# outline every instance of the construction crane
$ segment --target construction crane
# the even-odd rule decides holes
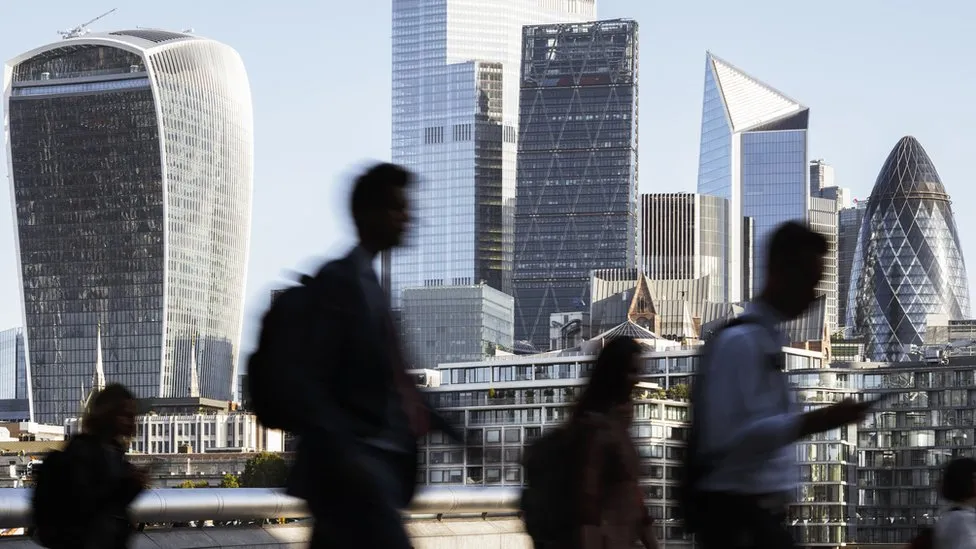
[[[83,36],[90,32],[88,28],[91,24],[117,11],[117,8],[113,8],[107,12],[94,18],[87,22],[65,31],[58,31],[64,40]]]

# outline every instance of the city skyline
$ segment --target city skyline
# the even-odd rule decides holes
[[[815,128],[811,132],[810,158],[822,157],[835,166],[839,185],[854,188],[855,196],[865,199],[890,142],[906,132],[920,136],[947,181],[964,178],[970,114],[940,116],[948,105],[960,103],[948,97],[967,89],[965,85],[934,89],[917,85],[951,66],[958,53],[945,45],[945,32],[933,32],[912,48],[883,37],[920,18],[933,22],[925,28],[954,28],[960,19],[913,8],[883,8],[875,1],[855,9],[829,2],[814,13],[802,12],[805,21],[831,23],[788,32],[768,24],[769,34],[759,42],[734,33],[735,21],[769,21],[760,8],[748,13],[717,4],[709,7],[709,20],[699,20],[697,10],[674,5],[652,15],[650,8],[609,0],[600,3],[600,18],[631,17],[645,23],[643,50],[658,51],[667,43],[669,55],[644,55],[643,74],[655,75],[642,86],[641,162],[644,175],[641,192],[693,191],[694,167],[697,163],[697,128],[700,122],[700,58],[707,47],[802,97],[816,112]],[[360,29],[356,35],[340,30],[334,42],[374,52],[378,66],[357,67],[348,59],[337,58],[333,74],[345,73],[361,80],[361,86],[324,88],[328,102],[289,95],[287,101],[274,100],[282,91],[271,76],[303,65],[277,56],[250,40],[259,24],[266,37],[279,32],[274,25],[287,19],[290,31],[318,20],[312,13],[296,22],[287,13],[258,12],[246,3],[233,13],[215,9],[196,12],[191,22],[181,14],[199,6],[179,2],[165,10],[125,7],[99,29],[132,27],[137,25],[179,29],[191,23],[204,33],[241,49],[249,70],[257,71],[256,115],[261,129],[257,154],[264,184],[255,226],[264,226],[257,236],[249,276],[248,321],[267,304],[267,287],[291,270],[309,270],[311,256],[336,255],[351,241],[342,194],[357,163],[365,157],[387,158],[390,144],[383,137],[388,126],[388,72],[382,68],[390,60],[381,52],[388,47],[389,21],[377,23],[374,10],[343,11],[341,27]],[[6,57],[54,37],[51,19],[14,5],[7,21],[18,21],[0,34],[0,46]],[[318,120],[337,109],[326,107],[351,102],[359,123],[341,125],[343,132],[328,133],[315,140],[288,139],[272,142],[299,117]],[[12,299],[16,295],[9,206],[0,208],[6,236],[0,240],[0,257],[8,263],[0,266],[0,292]],[[930,61],[915,69],[925,73],[917,79],[892,87],[885,79],[905,59],[915,55]],[[90,19],[90,7],[61,5],[58,26]],[[299,31],[295,48],[324,47],[332,38]],[[0,313],[0,320],[11,327],[20,324],[18,311]],[[967,237],[969,219],[959,219],[963,248],[975,246]],[[952,198],[962,207],[971,201],[966,189],[957,189]],[[861,95],[840,94],[834,81],[848,82],[848,89],[864,90]],[[773,50],[767,44],[787,35],[796,40]],[[849,46],[873,62],[867,65],[846,53]],[[823,41],[824,32],[849,39]]]

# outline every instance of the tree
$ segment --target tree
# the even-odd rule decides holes
[[[281,456],[275,453],[263,452],[246,461],[244,472],[239,481],[240,485],[246,487],[271,487],[275,488],[285,486],[287,475],[287,465]]]
[[[690,399],[690,390],[687,384],[677,384],[671,386],[667,391],[667,397],[672,400],[678,400],[685,401]]]
[[[209,483],[206,481],[197,481],[185,480],[176,487],[179,488],[184,489],[201,488],[209,488]]]
[[[239,488],[240,486],[239,479],[235,475],[229,474],[224,474],[219,485],[219,488]]]

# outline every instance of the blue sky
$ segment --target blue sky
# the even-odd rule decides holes
[[[932,157],[952,198],[971,275],[976,273],[976,189],[972,188],[972,159],[976,146],[976,73],[969,53],[976,3],[946,0],[872,0],[815,2],[695,0],[664,2],[641,0],[599,0],[599,18],[629,17],[640,24],[640,184],[642,193],[695,190],[705,50],[711,51],[811,108],[810,157],[823,157],[835,167],[838,184],[852,188],[856,197],[866,198],[888,151],[902,135],[914,134]],[[97,32],[142,26],[180,30],[192,27],[196,33],[225,42],[241,52],[251,80],[256,125],[254,210],[243,348],[251,347],[255,316],[266,306],[268,291],[292,270],[309,270],[321,257],[339,255],[354,237],[345,211],[349,178],[368,160],[390,158],[390,1],[360,0],[355,2],[226,0],[146,2],[107,0],[103,3],[52,0],[42,3],[12,2],[0,7],[0,58],[6,59],[58,38],[57,30],[72,27],[116,6],[118,11],[91,27]],[[9,191],[0,195],[0,329],[21,325]],[[7,166],[0,150],[0,166]]]

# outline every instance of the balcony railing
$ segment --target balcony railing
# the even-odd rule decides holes
[[[131,511],[133,520],[143,523],[164,523],[208,520],[219,521],[242,521],[283,518],[307,518],[309,514],[304,501],[288,496],[280,489],[256,488],[202,488],[198,489],[155,489],[146,491],[133,504]],[[520,493],[516,487],[434,487],[421,489],[416,496],[408,513],[412,515],[496,515],[517,513]],[[31,489],[0,489],[0,528],[13,528],[29,526],[31,522]]]

